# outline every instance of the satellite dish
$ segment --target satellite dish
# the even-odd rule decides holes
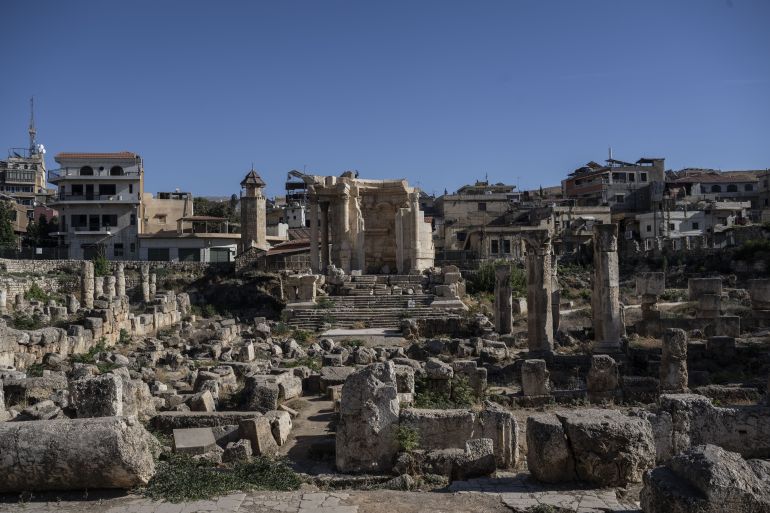
[[[43,154],[47,153],[46,152],[45,148],[43,144],[38,144],[37,149],[38,153]]]

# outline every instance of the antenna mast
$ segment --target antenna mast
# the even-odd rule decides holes
[[[36,140],[36,132],[34,120],[34,97],[30,97],[30,121],[28,133],[29,133],[29,145],[30,154],[34,154],[37,153]]]

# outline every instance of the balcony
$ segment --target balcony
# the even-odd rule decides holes
[[[48,171],[48,182],[55,183],[62,179],[73,179],[71,178],[90,180],[88,179],[107,180],[138,180],[140,176],[140,171],[128,171],[122,170],[120,174],[113,174],[107,169],[100,171],[94,168],[90,174],[81,174],[81,169],[71,169],[56,169]]]
[[[98,194],[60,194],[54,195],[52,204],[67,203],[81,203],[104,202],[128,204],[139,203],[140,201],[138,195],[130,194],[100,195]]]

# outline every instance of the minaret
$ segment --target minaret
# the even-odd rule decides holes
[[[264,250],[269,249],[266,239],[266,201],[263,191],[266,184],[257,173],[253,168],[240,183],[242,190],[240,202],[241,214],[241,253],[253,247]]]

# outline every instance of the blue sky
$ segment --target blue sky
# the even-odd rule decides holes
[[[623,1],[446,1],[156,1],[106,2],[7,0],[1,3],[0,147],[25,146],[29,96],[35,95],[38,138],[47,147],[49,168],[56,167],[52,156],[61,151],[135,151],[145,157],[146,191],[182,189],[201,195],[230,195],[253,163],[268,184],[268,195],[282,194],[287,171],[304,168],[315,174],[336,174],[356,168],[364,178],[405,178],[429,192],[441,193],[483,177],[529,188],[558,184],[566,174],[587,161],[605,159],[610,145],[616,158],[634,160],[642,156],[667,157],[667,168],[698,167],[741,169],[770,168],[770,2],[762,0]]]

